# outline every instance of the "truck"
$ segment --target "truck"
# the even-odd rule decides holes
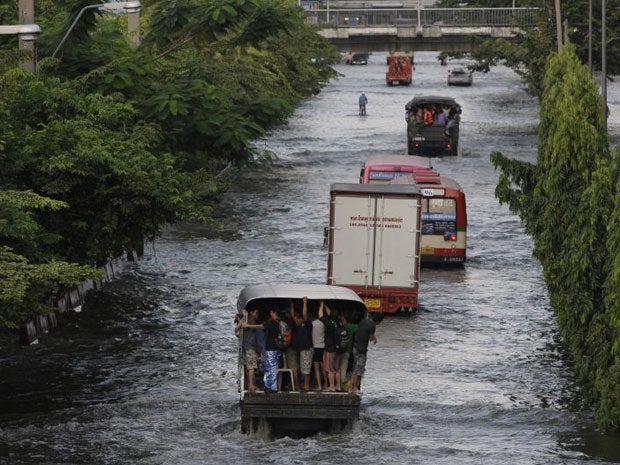
[[[328,255],[327,274],[327,284],[347,287],[359,295],[370,312],[399,313],[412,314],[418,307],[422,193],[416,184],[361,184],[335,183],[330,186],[330,202],[329,225],[327,232]]]
[[[277,373],[278,391],[274,393],[266,393],[261,385],[262,374],[262,364],[255,370],[254,381],[259,389],[249,389],[244,362],[243,345],[244,331],[241,327],[238,337],[237,366],[239,398],[241,410],[241,433],[252,434],[265,431],[273,438],[288,436],[298,437],[323,432],[347,430],[358,420],[362,397],[361,393],[322,392],[302,391],[292,383],[290,391],[283,389],[282,381],[285,376],[294,381],[293,370],[285,365],[286,358],[282,357]],[[298,309],[302,308],[304,296],[307,300],[309,317],[317,316],[319,307],[322,302],[333,311],[346,316],[347,321],[356,324],[369,316],[368,311],[360,297],[349,288],[322,284],[290,283],[273,283],[251,284],[242,289],[238,297],[236,308],[236,321],[244,319],[247,312],[259,311],[257,321],[265,321],[269,319],[271,309],[280,312],[293,306]]]
[[[407,142],[408,146],[407,153],[411,155],[429,156],[433,157],[440,156],[458,156],[460,116],[462,111],[461,107],[453,98],[440,96],[418,96],[410,100],[405,106],[407,127]]]
[[[388,69],[386,73],[386,84],[389,86],[397,84],[402,85],[410,85],[412,82],[413,60],[413,52],[389,52],[386,58]]]

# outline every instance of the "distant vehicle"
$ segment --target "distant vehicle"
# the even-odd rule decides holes
[[[471,86],[473,82],[473,73],[470,71],[465,69],[461,66],[454,66],[448,73],[447,82],[449,86]]]
[[[461,107],[453,98],[437,96],[420,96],[412,99],[406,105],[408,155],[437,156],[458,156],[459,130]]]
[[[360,173],[360,183],[383,184],[400,183],[405,177],[418,185],[422,192],[423,198],[421,216],[422,220],[420,245],[422,265],[462,265],[466,259],[467,223],[466,198],[462,188],[454,179],[441,175],[432,169],[429,158],[416,156],[390,155],[377,155],[368,158],[364,164]]]
[[[286,435],[343,429],[359,418],[361,395],[325,392],[318,394],[313,392],[287,391],[280,390],[273,394],[247,390],[242,355],[242,337],[240,337],[238,351],[238,384],[241,408],[241,428],[243,433],[255,433],[263,422],[267,423],[271,432]],[[308,311],[310,315],[315,315],[322,300],[332,310],[346,315],[349,322],[358,323],[368,316],[368,310],[359,296],[353,291],[345,287],[316,284],[306,284],[270,283],[247,286],[240,292],[237,302],[237,316],[242,319],[245,310],[259,309],[259,321],[267,320],[271,309],[283,309],[293,303],[296,308],[301,309],[303,296],[308,297]],[[283,367],[278,370],[278,378],[288,371],[288,367]],[[256,373],[256,379],[262,378]]]
[[[366,65],[368,64],[368,60],[369,54],[365,53],[356,53],[352,55],[348,64],[353,65]]]
[[[356,292],[363,300],[369,311],[374,312],[395,313],[401,311],[412,313],[418,306],[420,260],[419,256],[422,194],[419,188],[413,184],[401,185],[380,185],[335,183],[330,186],[330,218],[327,239],[328,247],[327,284],[345,286]]]
[[[388,70],[386,73],[386,83],[388,86],[397,84],[400,85],[410,85],[412,82],[413,60],[413,52],[390,52],[387,56],[386,61],[388,66]]]

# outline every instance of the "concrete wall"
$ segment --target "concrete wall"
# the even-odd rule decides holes
[[[108,282],[118,278],[122,273],[129,263],[135,261],[138,257],[137,253],[133,252],[125,256],[110,261],[104,267],[105,276],[101,279],[96,281],[92,280],[88,280],[73,288],[67,290],[63,296],[56,302],[57,310],[52,311],[45,315],[39,315],[25,324],[20,331],[19,338],[19,342],[25,345],[29,345],[37,342],[40,337],[59,325],[63,314],[70,311],[79,312],[82,310],[82,306],[88,293],[92,290],[100,289]]]

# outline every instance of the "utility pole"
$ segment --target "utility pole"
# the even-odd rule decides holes
[[[19,24],[34,24],[35,9],[34,8],[34,0],[19,0],[18,8],[19,20]],[[21,68],[29,72],[34,72],[35,70],[36,54],[35,41],[30,40],[26,41],[21,38],[19,40],[19,49],[28,51],[32,54],[32,58],[21,63]]]
[[[139,46],[141,41],[140,30],[140,11],[134,12],[129,12],[127,16],[128,20],[128,31],[130,40],[133,45]]]
[[[561,19],[560,0],[555,0],[556,23],[556,27],[557,43],[558,52],[559,54],[562,50],[562,24]]]
[[[607,131],[607,85],[606,83],[607,75],[606,42],[606,6],[607,0],[602,0],[601,3],[602,14],[601,35],[601,43],[601,89],[603,109],[603,120],[605,133]]]
[[[592,74],[592,0],[589,0],[589,8],[588,35],[588,63],[590,74],[591,76]]]

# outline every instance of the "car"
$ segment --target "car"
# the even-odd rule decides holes
[[[353,54],[349,62],[350,65],[367,65],[368,63],[368,54],[366,53],[357,53]]]
[[[471,86],[473,82],[473,73],[470,71],[465,69],[461,66],[454,66],[448,73],[447,82],[449,86]]]

